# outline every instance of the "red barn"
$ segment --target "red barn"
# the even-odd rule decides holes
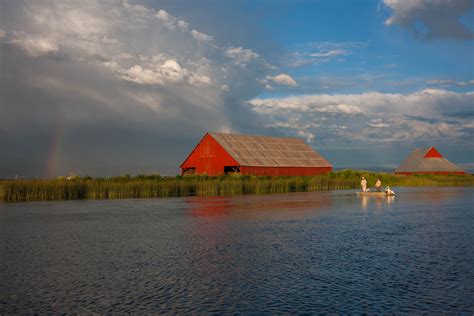
[[[442,156],[433,146],[429,148],[421,149],[422,148],[415,149],[395,171],[396,174],[465,174],[465,171],[460,168]]]
[[[303,176],[316,175],[332,171],[332,165],[318,153],[300,139],[296,138],[288,138],[219,133],[206,133],[198,144],[181,165],[182,175],[199,174],[206,174],[212,176],[233,173],[240,173],[245,175],[290,176]]]

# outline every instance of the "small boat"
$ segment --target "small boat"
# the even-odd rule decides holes
[[[370,191],[368,192],[357,192],[357,195],[364,196],[393,196],[396,194],[392,191],[393,192],[376,192]]]

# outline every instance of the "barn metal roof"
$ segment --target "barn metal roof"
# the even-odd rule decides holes
[[[395,173],[412,172],[465,172],[463,170],[445,158],[443,157],[437,157],[433,158],[424,156],[434,147],[429,148],[418,148],[413,150],[412,152],[405,160],[396,170]]]
[[[211,132],[210,134],[238,163],[242,166],[279,167],[331,167],[331,164],[318,153],[299,138],[277,137],[246,135],[225,133],[217,133]]]

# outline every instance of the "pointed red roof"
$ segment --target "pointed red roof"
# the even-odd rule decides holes
[[[443,156],[437,151],[435,147],[431,147],[426,153],[424,156],[424,158],[443,158]]]
[[[446,174],[450,173],[457,174],[463,174],[466,172],[442,156],[434,147],[429,147],[431,148],[425,149],[419,148],[412,151],[412,152],[405,160],[395,171],[395,173],[405,174],[420,173],[441,173]]]

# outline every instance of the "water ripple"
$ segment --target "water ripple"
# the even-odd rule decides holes
[[[393,314],[408,313],[454,313],[470,315],[474,312],[474,235],[473,188],[437,188],[434,197],[431,188],[399,189],[395,200],[378,199],[360,200],[351,192],[345,191],[280,195],[204,198],[200,197],[142,200],[48,202],[0,205],[0,313],[172,313],[195,314],[214,313],[270,314],[321,313]]]

